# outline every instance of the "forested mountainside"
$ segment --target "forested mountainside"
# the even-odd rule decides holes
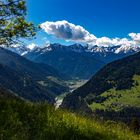
[[[0,48],[0,86],[10,90],[16,93],[22,97],[30,100],[37,101],[43,100],[43,101],[47,100],[50,102],[54,102],[54,97],[64,92],[69,90],[69,88],[62,82],[67,79],[64,75],[60,73],[56,70],[50,66],[43,64],[34,63],[28,60],[23,57],[16,54],[10,51]],[[58,80],[53,80],[56,79]]]
[[[90,112],[98,112],[96,113],[102,116],[103,115],[104,116],[106,112],[110,112],[112,113],[108,113],[112,119],[111,114],[113,115],[112,111],[119,114],[122,111],[122,115],[124,112],[124,119],[127,114],[128,120],[130,120],[129,116],[134,117],[139,117],[140,113],[134,110],[139,110],[140,106],[139,102],[140,92],[140,53],[138,53],[131,56],[129,56],[120,60],[118,60],[108,64],[99,71],[84,85],[65,97],[63,102],[61,106],[63,108],[67,108],[74,111],[79,112],[85,112],[91,114]],[[86,108],[88,108],[88,110],[84,110],[82,106],[81,107],[82,102],[86,103]],[[128,111],[130,113],[127,113],[127,109]],[[104,112],[103,114],[99,112]],[[135,108],[137,109],[132,109]]]

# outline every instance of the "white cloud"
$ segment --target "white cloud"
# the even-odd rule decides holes
[[[94,45],[107,47],[112,46],[118,46],[116,45],[125,46],[140,46],[140,33],[130,33],[129,35],[130,39],[126,38],[114,38],[104,37],[98,38],[94,35],[90,33],[85,29],[81,26],[79,25],[75,25],[65,20],[61,21],[51,22],[47,21],[41,24],[41,28],[48,34],[53,35],[58,38],[63,39],[66,41],[71,41],[79,43],[86,43],[90,45],[90,46],[94,46]]]
[[[132,40],[128,40],[127,38],[121,38],[123,39],[119,39],[117,46],[118,45],[130,46],[134,45],[134,42]]]
[[[136,45],[140,45],[140,33],[129,33],[129,35],[135,43]]]
[[[134,45],[134,42],[130,40],[129,40],[126,38],[121,38],[123,39],[117,38],[113,38],[113,39],[106,37],[100,37],[102,38],[97,38],[95,45],[100,46],[108,47],[112,46],[116,46],[120,45],[120,46],[124,45],[125,46],[129,46]]]
[[[94,42],[96,41],[96,37],[92,34],[91,34],[81,26],[72,24],[67,21],[63,20],[64,21],[48,22],[48,21],[44,23],[43,23],[40,25],[43,30],[47,33],[55,36],[58,38],[59,38],[63,39],[67,41],[82,42],[89,43]]]
[[[136,41],[140,41],[140,33],[129,33],[129,35],[132,39]]]
[[[31,44],[30,44],[26,47],[30,50],[32,50],[38,47],[38,45],[33,43]]]
[[[108,47],[113,46],[119,46],[117,45],[122,46],[131,46],[132,47],[137,46],[138,47],[139,46],[140,48],[140,33],[135,34],[137,33],[131,33],[128,35],[132,38],[131,39],[125,38],[113,38],[113,39],[106,37],[97,38],[95,45],[100,46]]]
[[[110,38],[106,37],[100,37],[102,38],[98,38],[96,41],[96,45],[99,46],[103,46],[106,47],[114,45],[112,44],[113,42]]]

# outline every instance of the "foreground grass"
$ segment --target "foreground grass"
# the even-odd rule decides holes
[[[65,111],[59,110],[55,110],[55,108],[46,104],[33,104],[15,100],[0,100],[0,140],[139,140],[140,138],[140,137],[135,135],[127,129],[124,125],[116,124],[111,124],[105,123],[103,124],[96,121],[92,120],[82,117],[76,115]]]

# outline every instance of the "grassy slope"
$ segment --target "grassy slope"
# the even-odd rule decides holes
[[[78,116],[77,115],[60,110],[56,110],[52,107],[46,104],[33,104],[11,99],[7,100],[3,99],[0,99],[0,139],[3,140],[27,140],[31,139],[36,140],[94,140],[138,140],[140,137],[136,136],[125,127],[123,125],[115,124],[110,125],[104,124],[99,123],[93,120],[88,119]]]
[[[133,78],[134,82],[134,86],[129,89],[125,90],[121,90],[111,89],[105,92],[100,95],[99,96],[107,98],[106,100],[100,103],[95,103],[95,102],[91,104],[90,105],[90,106],[93,110],[98,109],[110,109],[108,108],[115,110],[119,110],[123,108],[125,106],[129,106],[140,107],[140,100],[139,102],[140,98],[140,76],[136,75]]]

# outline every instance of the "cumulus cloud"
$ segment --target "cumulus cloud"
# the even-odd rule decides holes
[[[85,29],[81,26],[72,24],[67,21],[63,20],[64,21],[48,22],[48,21],[44,23],[43,22],[40,26],[46,33],[56,36],[58,38],[65,39],[63,40],[69,41],[82,42],[89,43],[94,42],[96,41],[96,37],[92,34],[91,34]]]
[[[102,38],[98,38],[96,41],[96,45],[99,46],[105,46],[106,47],[114,45],[113,44],[113,42],[110,38],[106,37],[100,37]]]
[[[135,44],[140,45],[140,33],[129,33],[129,35],[135,43]]]
[[[127,35],[131,38],[130,39],[126,38],[114,38],[104,37],[98,38],[94,35],[88,32],[86,29],[79,25],[75,25],[65,20],[64,20],[62,21],[51,22],[47,21],[41,24],[40,27],[48,34],[53,35],[58,38],[63,39],[66,41],[71,41],[81,43],[86,43],[92,46],[94,46],[94,45],[107,47],[112,46],[118,46],[116,45],[125,46],[140,46],[140,33],[131,33]]]
[[[126,38],[121,38],[123,39],[119,39],[117,43],[117,45],[129,46],[133,46],[134,44],[133,40],[130,40]]]
[[[140,33],[135,34],[137,33],[131,33],[127,36],[131,37],[131,39],[127,38],[113,38],[113,39],[106,37],[97,38],[96,43],[94,43],[98,46],[110,47],[111,46],[119,46],[117,45],[122,46],[129,46],[127,47],[132,46],[130,47],[139,46],[140,48]]]
[[[95,41],[95,45],[100,46],[108,47],[115,46],[119,46],[117,45],[123,46],[121,45],[126,46],[130,46],[134,45],[134,41],[130,40],[129,40],[126,38],[121,38],[123,39],[117,38],[113,38],[113,39],[106,37],[100,37],[102,38],[97,38],[96,43]]]
[[[38,45],[34,43],[32,43],[27,46],[26,47],[31,50],[32,50],[38,47]]]

